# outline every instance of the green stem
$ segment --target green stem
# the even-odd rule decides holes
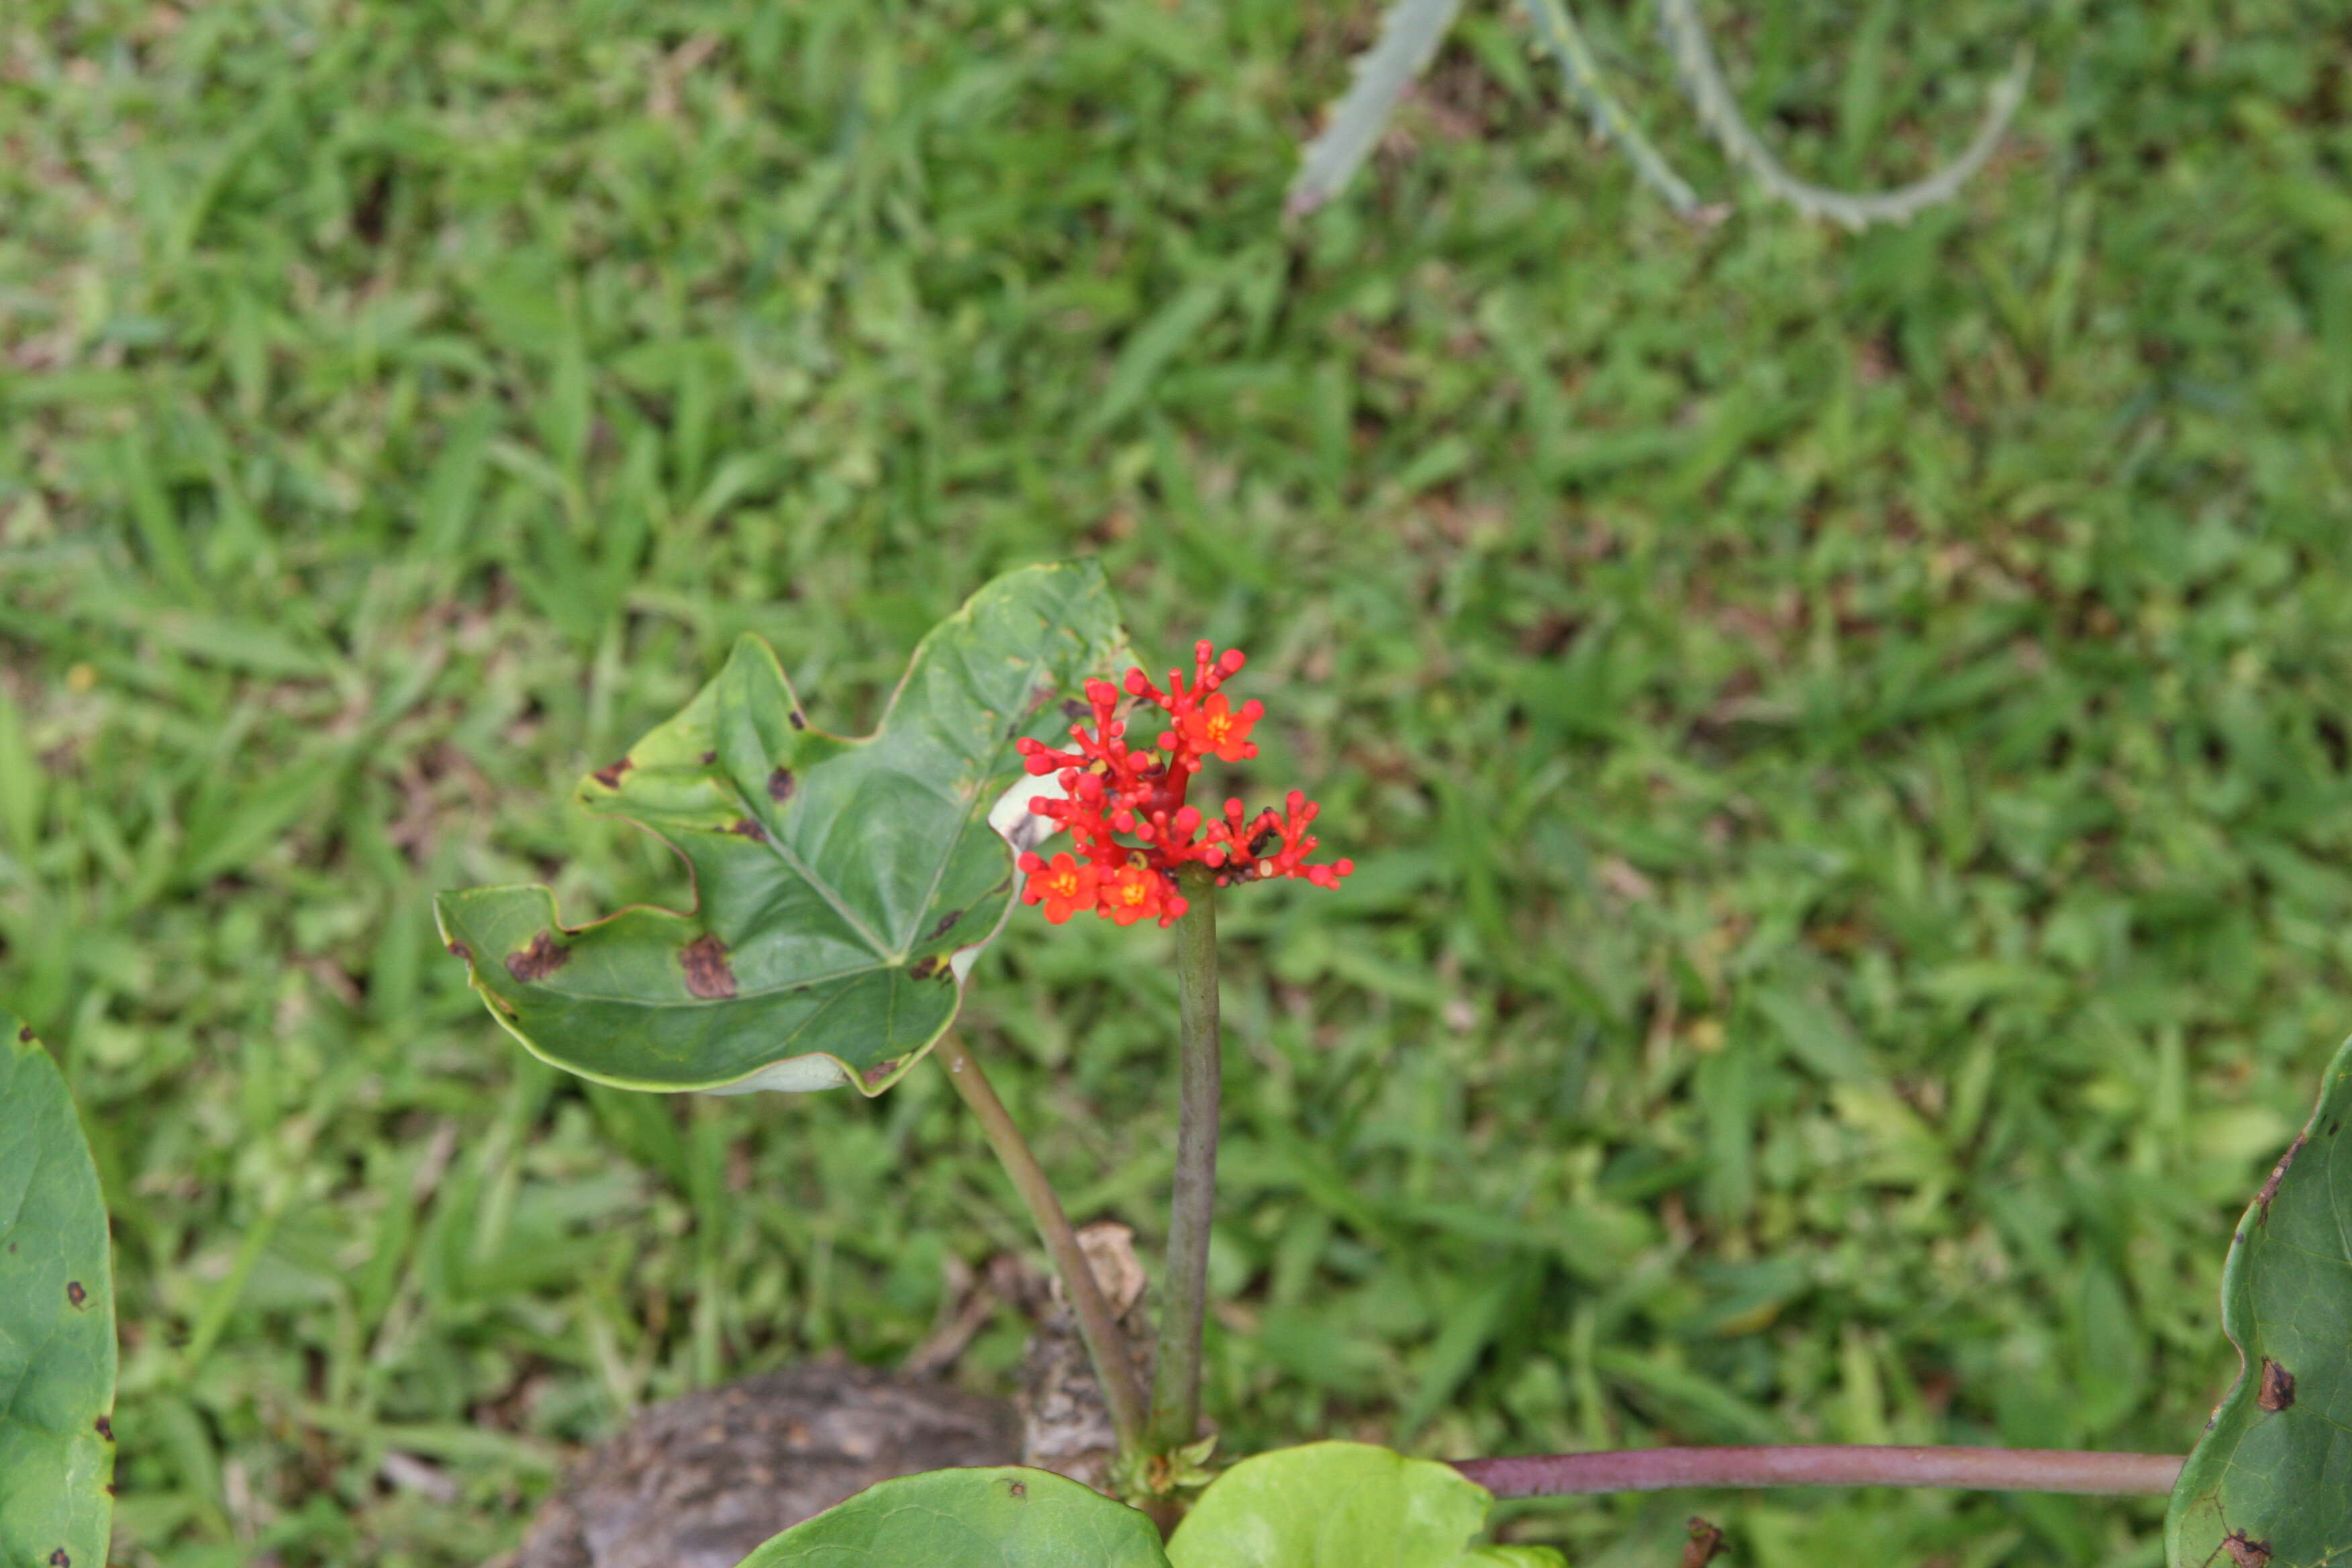
[[[1153,1443],[1161,1453],[1190,1443],[1199,1436],[1202,1347],[1208,1252],[1213,1208],[1221,1078],[1221,1051],[1213,877],[1195,865],[1180,872],[1180,885],[1190,908],[1175,925],[1180,1011],[1180,1089],[1175,1173],[1150,1427]]]
[[[1125,1339],[1058,1199],[1034,1155],[968,1048],[951,1034],[943,1036],[933,1050],[955,1089],[975,1118],[1029,1212],[1059,1274],[1101,1387],[1124,1456],[1139,1453],[1144,1431],[1144,1398]]]

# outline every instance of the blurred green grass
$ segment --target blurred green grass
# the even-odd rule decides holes
[[[2233,1369],[2214,1307],[2225,1237],[2346,1026],[2352,485],[2352,42],[2308,4],[1849,5],[1714,14],[1748,98],[1798,166],[1851,181],[1903,179],[1957,142],[2013,37],[2043,61],[2012,145],[1958,207],[1853,238],[1748,205],[1712,231],[1678,226],[1554,102],[1513,21],[1479,10],[1356,190],[1289,238],[1276,219],[1295,143],[1370,28],[1359,7],[1190,0],[884,3],[22,0],[0,58],[0,994],[57,1044],[91,1124],[117,1224],[124,1342],[122,1562],[466,1564],[510,1543],[562,1454],[649,1400],[824,1350],[893,1363],[954,1308],[961,1272],[1028,1240],[981,1144],[927,1074],[891,1095],[669,1103],[583,1089],[521,1059],[434,943],[428,896],[453,884],[552,877],[573,910],[683,893],[666,856],[564,808],[562,792],[686,696],[742,629],[766,634],[829,722],[862,723],[919,632],[997,569],[1078,552],[1108,562],[1146,648],[1238,642],[1276,720],[1258,775],[1312,784],[1360,873],[1341,893],[1229,900],[1232,1055],[1212,1403],[1234,1450],[1328,1433],[1444,1454],[1790,1436],[2186,1448]],[[1167,1152],[1164,936],[1024,925],[979,970],[969,1025],[1079,1208],[1157,1230]],[[1665,1562],[1696,1501],[1759,1563],[2156,1564],[2155,1506],[2076,1500],[1784,1494],[1546,1504],[1515,1527],[1601,1568]],[[1601,14],[1602,42],[1669,149],[1722,190],[1633,14]],[[958,1374],[1003,1387],[1023,1326],[1000,1313]]]

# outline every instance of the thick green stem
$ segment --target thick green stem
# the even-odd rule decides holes
[[[1019,1193],[1052,1257],[1103,1392],[1123,1455],[1140,1453],[1145,1415],[1143,1394],[1125,1338],[1059,1202],[1034,1155],[988,1081],[976,1058],[952,1034],[941,1037],[933,1051]]]
[[[1179,881],[1190,908],[1175,925],[1179,989],[1180,1077],[1176,1158],[1157,1363],[1150,1429],[1153,1444],[1162,1452],[1191,1443],[1199,1436],[1202,1346],[1208,1254],[1213,1207],[1221,1085],[1221,1050],[1213,878],[1200,867],[1186,867]]]

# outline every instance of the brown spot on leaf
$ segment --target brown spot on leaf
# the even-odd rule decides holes
[[[1014,1498],[1025,1498],[1026,1492],[1025,1483],[1018,1480],[1013,1480],[1008,1484],[1009,1495]]]
[[[17,1038],[20,1043],[31,1043],[34,1038],[34,1033],[29,1026],[21,1026],[18,1032]]]
[[[908,972],[911,979],[925,980],[940,977],[951,978],[951,968],[943,955],[932,954],[919,960],[910,966]]]
[[[70,1568],[70,1557],[64,1548],[59,1548],[53,1551],[47,1561],[51,1568]]]
[[[635,765],[632,758],[625,756],[602,769],[595,771],[592,775],[598,783],[608,788],[617,788],[624,774]]]
[[[2222,1544],[2235,1568],[2267,1568],[2272,1553],[2267,1542],[2251,1539],[2243,1531],[2233,1531],[2225,1536]]]
[[[795,709],[788,713],[788,721],[793,730],[800,731],[806,729],[806,721],[803,714]]]
[[[66,1289],[68,1300],[72,1306],[79,1309],[86,1304],[88,1298],[88,1291],[79,1280],[68,1281]]]
[[[688,988],[697,997],[709,1000],[728,998],[736,995],[736,982],[729,963],[726,946],[714,934],[706,934],[685,947],[680,954]]]
[[[2256,1205],[2262,1222],[2266,1222],[2271,1204],[2280,1184],[2289,1170],[2296,1156],[2307,1142],[2307,1133],[2298,1133],[2258,1193]]]
[[[700,762],[705,765],[711,765],[717,762],[718,754],[714,749],[701,752]]]
[[[764,828],[753,819],[747,817],[736,821],[728,830],[732,834],[746,837],[755,842],[763,843],[768,842],[768,836]]]
[[[772,800],[780,803],[789,801],[794,793],[796,783],[794,776],[788,768],[778,766],[771,774],[767,783],[767,788]]]
[[[993,896],[1010,889],[1013,885],[1013,879],[1012,875],[1008,874],[995,884],[989,889],[989,896]]]
[[[94,1426],[96,1432],[106,1441],[111,1442],[114,1438],[110,1417],[104,1414],[95,1418]]]
[[[2258,1406],[2266,1412],[2277,1413],[2293,1406],[2295,1397],[2295,1380],[2294,1375],[2273,1360],[2265,1357],[2263,1362],[2260,1385],[2257,1396]]]
[[[504,963],[510,975],[519,982],[530,983],[542,979],[566,964],[571,955],[569,950],[556,943],[550,931],[541,930],[524,951],[508,953]]]
[[[948,932],[961,919],[964,911],[961,910],[953,910],[944,914],[930,931],[927,940],[935,940]]]
[[[470,963],[473,955],[469,946],[461,940],[451,940],[446,943],[447,951],[452,954]]]
[[[899,1064],[896,1058],[883,1060],[862,1071],[861,1078],[868,1088],[875,1087],[889,1077],[897,1068]]]

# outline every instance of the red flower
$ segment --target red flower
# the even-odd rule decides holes
[[[1307,831],[1318,809],[1299,792],[1291,792],[1281,813],[1269,808],[1250,819],[1237,799],[1226,802],[1223,820],[1209,824],[1184,798],[1192,777],[1210,755],[1230,763],[1258,755],[1248,736],[1265,710],[1254,699],[1236,710],[1218,689],[1246,662],[1239,649],[1216,655],[1211,643],[1197,643],[1192,680],[1172,670],[1163,692],[1138,668],[1129,670],[1119,687],[1091,679],[1085,689],[1092,722],[1072,725],[1070,749],[1058,750],[1024,737],[1015,743],[1032,776],[1057,775],[1066,798],[1033,797],[1030,809],[1072,832],[1075,853],[1056,855],[1050,865],[1034,854],[1023,856],[1020,868],[1031,875],[1023,900],[1045,905],[1048,919],[1058,924],[1084,906],[1123,926],[1149,917],[1171,925],[1188,908],[1176,888],[1176,871],[1189,864],[1214,871],[1219,885],[1291,876],[1328,889],[1353,871],[1351,860],[1309,865],[1305,858],[1319,842]],[[1123,694],[1160,710],[1171,722],[1154,749],[1130,749],[1126,721],[1118,716]]]
[[[1181,738],[1196,752],[1215,754],[1222,762],[1234,763],[1255,758],[1258,748],[1247,742],[1247,736],[1263,711],[1263,705],[1253,699],[1236,712],[1231,709],[1229,699],[1220,692],[1181,720]],[[1163,738],[1163,748],[1173,750],[1173,736]]]
[[[1099,912],[1123,927],[1147,918],[1157,918],[1166,912],[1171,919],[1181,914],[1186,902],[1172,891],[1165,874],[1140,865],[1125,866],[1101,885]]]
[[[1091,910],[1096,906],[1098,875],[1095,866],[1076,864],[1069,853],[1061,853],[1048,864],[1034,854],[1022,856],[1022,868],[1031,873],[1023,895],[1024,903],[1044,903],[1046,919],[1053,923],[1063,923],[1080,909]]]

